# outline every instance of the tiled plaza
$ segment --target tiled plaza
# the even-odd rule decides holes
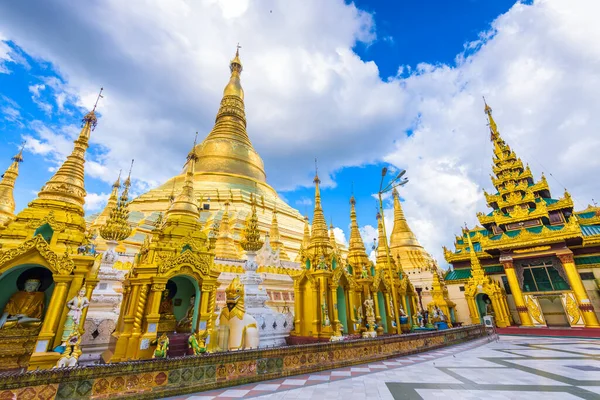
[[[198,400],[244,398],[353,400],[358,399],[485,399],[489,400],[534,398],[542,400],[549,399],[600,399],[600,340],[588,339],[564,339],[536,337],[501,336],[498,340],[485,339],[417,355],[323,372],[246,385],[181,397],[176,399]]]

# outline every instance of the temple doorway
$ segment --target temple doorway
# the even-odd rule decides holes
[[[160,316],[159,332],[171,332],[186,333],[195,332],[198,328],[198,323],[199,317],[198,313],[201,297],[198,282],[194,279],[186,275],[179,275],[172,278],[167,282],[165,292],[164,290],[159,309]]]
[[[348,334],[347,310],[347,300],[344,288],[340,285],[338,286],[336,291],[337,297],[338,317],[343,329],[343,334]]]
[[[487,310],[491,307],[491,301],[488,295],[484,293],[480,293],[475,298],[477,306],[477,310],[479,314],[479,318],[481,323],[483,323],[483,316],[484,316],[488,314]]]
[[[548,327],[569,327],[570,325],[561,300],[561,296],[555,295],[550,296],[538,296],[538,300],[545,320]]]

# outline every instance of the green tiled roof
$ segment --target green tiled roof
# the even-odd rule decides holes
[[[593,218],[596,214],[596,212],[594,211],[589,211],[591,212],[579,213],[578,212],[577,217],[580,218],[586,219]]]
[[[558,202],[558,200],[549,198],[543,198],[543,199],[546,203],[548,205],[554,204],[554,203]]]
[[[600,235],[600,225],[582,225],[581,228],[582,232],[584,236],[589,236]]]
[[[446,281],[453,281],[467,279],[471,277],[471,268],[465,268],[463,269],[457,269],[449,272],[444,279]],[[484,267],[485,274],[491,274],[500,273],[504,272],[504,268],[500,265],[495,265],[491,266]]]
[[[600,264],[600,256],[585,256],[581,257],[575,257],[575,265],[579,265]]]

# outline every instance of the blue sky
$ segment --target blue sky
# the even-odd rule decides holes
[[[532,165],[535,174],[550,172],[581,198],[581,209],[597,190],[585,174],[598,168],[589,161],[574,175],[569,159],[591,160],[593,145],[560,150],[539,146],[541,135],[557,126],[573,126],[573,132],[582,132],[577,124],[587,123],[586,107],[592,108],[592,86],[562,79],[574,70],[582,80],[594,72],[593,57],[585,53],[596,47],[577,28],[593,24],[585,19],[595,2],[581,0],[566,19],[559,1],[458,0],[338,1],[251,2],[247,0],[214,0],[202,5],[173,0],[168,9],[145,8],[140,0],[130,7],[96,4],[93,10],[56,1],[50,3],[30,1],[11,7],[0,6],[0,169],[6,168],[24,137],[29,139],[15,193],[18,209],[24,207],[47,180],[59,161],[68,153],[82,115],[92,106],[100,85],[106,89],[98,110],[101,115],[88,156],[86,185],[93,211],[101,207],[120,168],[127,168],[131,158],[135,156],[134,185],[138,194],[179,172],[196,130],[204,137],[212,126],[222,90],[228,79],[227,65],[237,41],[241,41],[249,136],[265,161],[268,181],[297,209],[312,216],[314,158],[318,156],[325,215],[348,236],[349,198],[353,187],[360,225],[375,226],[375,198],[382,166],[391,164],[407,169],[410,182],[401,192],[409,222],[429,251],[439,258],[442,244],[450,245],[463,222],[476,224],[475,211],[486,211],[480,188],[490,189],[491,148],[487,138],[481,95],[489,97],[501,129],[525,161],[553,156],[552,170]],[[561,194],[562,184],[549,182]],[[573,51],[579,43],[586,51]]]

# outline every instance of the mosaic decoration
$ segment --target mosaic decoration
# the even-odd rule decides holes
[[[404,335],[328,343],[318,343],[314,344],[183,357],[179,358],[118,363],[80,368],[31,371],[20,374],[0,374],[0,399],[74,399],[133,398],[139,399],[171,396],[249,383],[343,367],[417,353],[478,338],[486,334],[485,328],[479,325],[436,332]]]

